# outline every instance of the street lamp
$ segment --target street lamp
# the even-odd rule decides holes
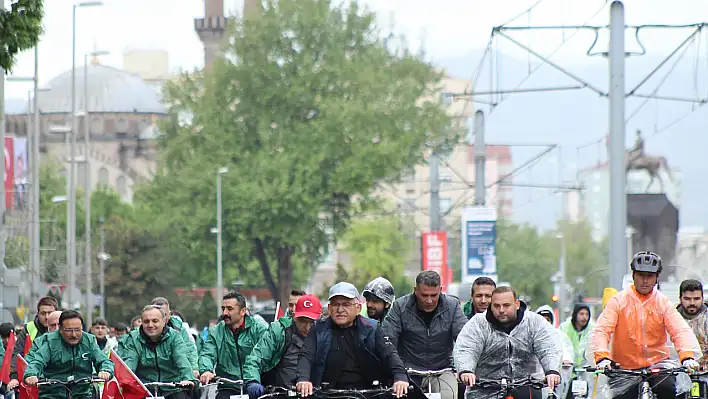
[[[559,281],[560,287],[558,292],[559,296],[559,317],[561,321],[564,320],[565,313],[566,299],[567,301],[566,292],[566,242],[565,237],[563,233],[558,233],[557,237],[560,241],[559,271]]]
[[[100,292],[101,300],[99,305],[100,309],[99,313],[101,318],[105,318],[105,262],[110,260],[111,256],[105,252],[105,236],[104,225],[105,221],[103,216],[99,217],[100,227],[100,250],[97,256],[99,260],[100,276],[99,274],[100,284],[99,290]]]
[[[86,289],[87,325],[91,325],[92,321],[94,302],[91,294],[92,290],[92,263],[93,261],[91,247],[91,196],[92,192],[91,188],[90,147],[90,125],[89,110],[88,67],[89,57],[96,57],[110,54],[106,51],[95,51],[84,54],[84,90],[83,94],[84,128],[84,155],[85,159],[84,168],[84,175],[85,206],[85,254],[84,254],[86,273]]]
[[[228,167],[222,167],[217,170],[216,178],[217,190],[217,225],[216,230],[217,238],[217,278],[216,291],[217,317],[221,315],[221,304],[220,302],[223,295],[223,277],[222,254],[222,214],[221,185],[222,175],[228,172]]]
[[[74,133],[71,137],[69,148],[69,159],[75,159],[75,154],[76,138],[78,130],[78,123],[76,105],[76,14],[77,8],[86,7],[102,6],[104,1],[83,1],[72,6],[72,58],[71,81],[71,106],[72,130]],[[71,238],[69,246],[69,266],[70,274],[73,278],[74,269],[76,268],[76,247],[74,243],[76,235],[76,193],[74,181],[74,177],[76,166],[72,162],[68,167],[69,171],[68,186],[69,201],[67,202],[68,212],[67,216],[72,222],[67,229],[67,233]],[[73,287],[70,280],[69,296],[70,298]],[[86,313],[89,318],[90,308]]]

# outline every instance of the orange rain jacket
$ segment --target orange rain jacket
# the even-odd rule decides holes
[[[700,359],[702,355],[700,347],[692,330],[663,293],[655,289],[649,295],[641,295],[633,285],[612,297],[598,319],[590,339],[590,349],[593,353],[596,363],[605,358],[618,362],[623,369],[643,369],[669,358],[670,354],[667,345],[667,331],[675,347],[681,361],[689,358]]]

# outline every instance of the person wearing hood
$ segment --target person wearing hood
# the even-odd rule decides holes
[[[542,316],[527,310],[526,304],[518,299],[516,292],[512,287],[502,286],[494,290],[489,311],[474,316],[465,325],[458,337],[453,352],[454,362],[457,368],[460,381],[465,385],[474,386],[479,379],[508,380],[517,380],[526,378],[536,372],[538,362],[542,367],[548,387],[552,390],[561,383],[560,372],[562,357],[561,344],[557,334],[549,323]],[[540,399],[542,395],[541,389],[530,387],[514,389],[509,396],[516,398]],[[477,399],[495,396],[497,392],[493,389],[474,389],[467,392],[467,399]]]
[[[565,367],[570,366],[574,364],[574,355],[573,346],[571,341],[567,334],[558,328],[554,328],[554,330],[557,334],[562,347],[562,365]],[[551,326],[555,326],[555,315],[552,308],[548,305],[543,305],[536,310],[536,313],[542,316],[549,322]]]
[[[390,309],[395,299],[394,289],[390,281],[382,277],[377,277],[367,284],[363,290],[362,295],[366,301],[366,316],[378,322],[382,325],[384,320]]]
[[[702,283],[693,279],[682,281],[679,288],[680,303],[677,307],[678,312],[681,314],[693,331],[700,345],[703,355],[699,360],[699,364],[705,368],[708,363],[708,319],[707,315],[708,307],[704,301],[703,288]]]
[[[591,313],[588,304],[575,304],[571,318],[561,323],[560,328],[570,340],[573,349],[574,357],[573,363],[577,368],[586,364],[586,351],[588,344],[589,337],[592,331],[594,326],[591,320]]]

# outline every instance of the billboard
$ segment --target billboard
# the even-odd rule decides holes
[[[27,138],[15,137],[13,145],[14,147],[14,162],[13,166],[14,184],[14,207],[17,209],[25,209],[27,204],[27,192],[29,185],[27,143]]]
[[[465,207],[462,213],[461,228],[462,258],[462,284],[472,284],[477,277],[485,276],[497,281],[496,246],[496,230],[497,212],[496,208],[480,207]]]
[[[5,168],[4,181],[6,209],[12,209],[13,202],[14,180],[14,143],[13,137],[5,136],[5,151],[4,156]]]
[[[430,232],[422,234],[422,269],[436,271],[441,277],[443,291],[446,292],[450,282],[451,273],[448,269],[447,248],[447,237],[446,232]]]

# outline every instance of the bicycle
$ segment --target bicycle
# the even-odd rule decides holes
[[[220,377],[216,376],[210,383],[202,385],[200,388],[203,389],[211,387],[216,387],[223,386],[227,384],[230,385],[225,387],[230,390],[238,390],[239,392],[238,396],[243,399],[248,399],[248,395],[244,393],[244,385],[245,385],[243,380],[232,380],[228,378],[224,377]]]
[[[392,387],[384,387],[380,385],[378,381],[374,381],[372,385],[375,388],[369,389],[332,389],[328,388],[329,383],[324,383],[319,387],[315,387],[313,393],[320,398],[339,399],[367,399],[372,398],[386,394],[390,394],[394,391]]]
[[[688,371],[685,367],[667,368],[647,368],[635,370],[624,369],[616,367],[604,369],[600,369],[590,366],[586,366],[585,371],[603,374],[609,377],[613,376],[620,376],[639,377],[640,381],[638,393],[638,399],[652,399],[655,397],[649,379],[651,378],[665,376],[676,376],[681,373],[687,373]]]
[[[441,399],[441,392],[433,392],[432,385],[433,378],[438,380],[438,385],[440,388],[440,381],[444,382],[448,385],[450,385],[440,378],[444,373],[450,372],[454,373],[455,372],[453,368],[446,368],[439,370],[428,370],[424,371],[410,368],[406,370],[409,376],[423,377],[421,384],[425,384],[425,378],[427,378],[427,392],[421,392],[429,399]],[[449,387],[453,392],[458,391],[458,388],[450,386]]]
[[[708,371],[699,371],[688,374],[691,379],[691,390],[686,394],[687,398],[694,399],[702,399],[706,398],[705,382],[700,378],[708,375]]]
[[[91,388],[93,391],[92,396],[96,397],[96,392],[95,388],[92,384],[96,383],[101,382],[105,382],[104,380],[96,377],[87,377],[79,379],[74,379],[72,375],[65,381],[53,379],[39,379],[37,383],[37,387],[45,386],[60,385],[66,390],[67,394],[67,399],[72,399],[72,394],[77,385],[84,384],[91,384]]]
[[[502,394],[505,399],[512,399],[514,391],[521,388],[527,388],[541,390],[547,386],[546,382],[529,376],[525,378],[514,380],[503,378],[497,380],[489,379],[478,379],[472,389],[496,389]],[[550,391],[547,398],[555,398],[556,394],[552,391]]]
[[[142,384],[149,389],[149,387],[154,387],[154,397],[160,397],[159,393],[160,387],[171,388],[178,388],[183,390],[187,390],[192,387],[188,385],[183,385],[179,383],[165,382],[148,382]]]

